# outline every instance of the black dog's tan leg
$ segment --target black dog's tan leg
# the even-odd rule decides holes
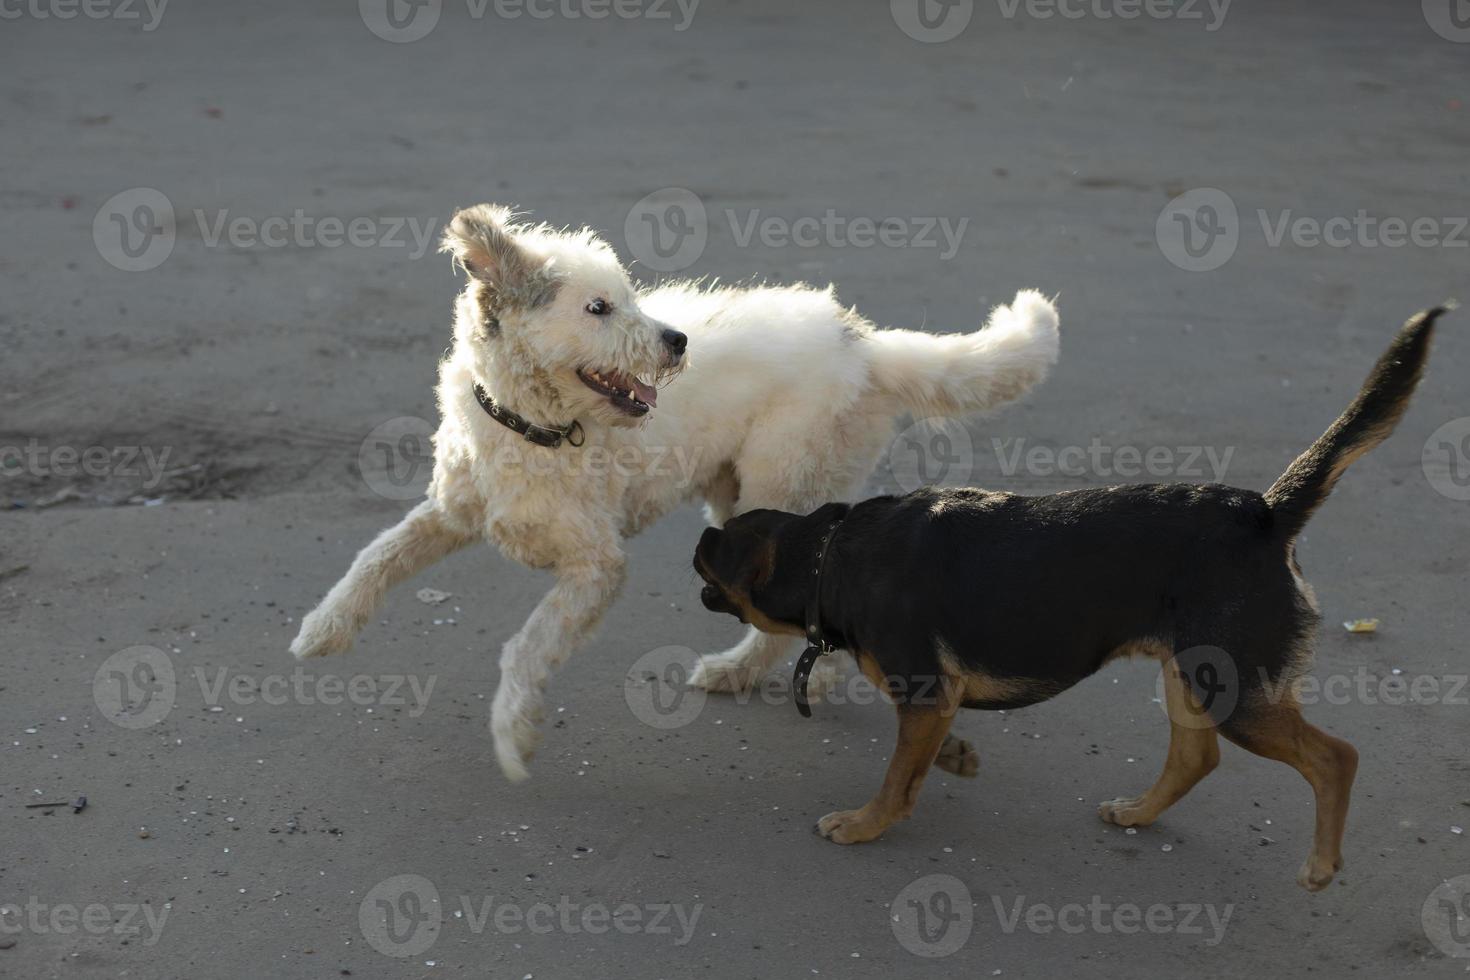
[[[934,767],[964,778],[972,778],[977,775],[979,763],[979,755],[973,744],[951,733],[946,735],[934,763]]]
[[[874,799],[858,810],[833,812],[823,817],[816,826],[820,834],[837,843],[848,844],[869,841],[878,837],[892,824],[909,816],[913,810],[925,775],[941,749],[953,719],[954,709],[948,706],[900,704],[898,708],[899,722],[898,742],[882,786]]]
[[[1173,662],[1167,662],[1164,667],[1166,705],[1171,724],[1170,741],[1164,768],[1154,785],[1142,795],[1135,798],[1120,798],[1101,803],[1097,811],[1103,820],[1122,826],[1144,826],[1152,823],[1169,807],[1179,800],[1216,767],[1220,757],[1217,733],[1210,719],[1191,699]]]
[[[1352,786],[1357,769],[1358,753],[1351,744],[1327,734],[1306,721],[1295,704],[1275,703],[1253,707],[1247,712],[1239,712],[1222,726],[1222,731],[1231,741],[1256,754],[1283,762],[1298,770],[1312,786],[1315,796],[1316,818],[1313,848],[1298,875],[1298,883],[1310,891],[1317,891],[1329,884],[1342,865],[1341,847]]]

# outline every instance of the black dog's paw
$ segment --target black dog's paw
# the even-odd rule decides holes
[[[973,744],[952,734],[946,736],[934,764],[938,768],[964,778],[972,778],[977,775],[980,758]]]

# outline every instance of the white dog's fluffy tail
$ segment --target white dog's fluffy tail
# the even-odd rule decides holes
[[[1042,380],[1059,356],[1059,316],[1053,303],[1036,290],[1021,290],[1009,306],[996,306],[984,328],[969,334],[934,335],[912,330],[877,330],[865,336],[872,346],[871,376],[877,388],[896,397],[911,413],[924,417],[988,411],[1017,399]]]

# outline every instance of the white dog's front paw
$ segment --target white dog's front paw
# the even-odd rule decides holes
[[[528,765],[541,739],[537,725],[540,719],[539,706],[528,699],[507,694],[503,685],[493,704],[491,725],[497,760],[506,777],[513,782],[522,782],[530,777]]]
[[[324,607],[320,607],[304,617],[299,633],[290,646],[290,652],[298,659],[318,657],[345,652],[351,646],[355,633],[353,625],[343,618],[331,615]]]
[[[742,659],[721,653],[701,656],[696,662],[688,680],[688,685],[714,693],[742,694],[752,690],[760,679],[761,672],[743,664]]]

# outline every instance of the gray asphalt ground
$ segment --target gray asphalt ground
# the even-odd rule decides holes
[[[783,693],[785,668],[759,698],[685,698],[638,666],[651,650],[725,648],[739,626],[701,610],[687,562],[703,518],[687,507],[632,543],[630,585],[593,642],[554,681],[551,720],[529,784],[510,786],[495,767],[486,721],[499,651],[549,581],[484,549],[461,554],[396,592],[350,655],[298,671],[285,649],[300,620],[368,538],[409,506],[392,482],[422,480],[408,419],[434,419],[431,385],[457,283],[448,263],[393,226],[440,226],[456,206],[492,199],[600,230],[631,260],[644,195],[686,187],[706,208],[707,244],[682,274],[824,282],[880,324],[966,330],[1020,286],[1058,293],[1065,339],[1059,369],[1026,403],[950,436],[947,478],[1029,493],[1117,482],[1118,449],[1161,450],[1166,479],[1210,480],[1213,450],[1228,482],[1261,490],[1348,402],[1393,329],[1415,310],[1467,291],[1470,43],[1434,2],[1245,3],[1123,20],[1117,4],[1072,5],[1076,18],[982,0],[959,36],[939,44],[911,38],[885,3],[703,0],[690,19],[670,4],[635,19],[475,15],[455,0],[422,39],[391,43],[372,3],[187,3],[80,8],[2,3],[0,314],[0,637],[0,976],[173,978],[470,977],[897,977],[1453,976],[1467,971],[1470,929],[1453,914],[1470,862],[1470,697],[1466,635],[1470,344],[1465,313],[1446,320],[1428,377],[1395,437],[1353,468],[1300,547],[1327,619],[1313,676],[1336,684],[1307,715],[1362,751],[1342,875],[1318,896],[1294,884],[1311,837],[1311,794],[1295,772],[1227,746],[1221,768],[1153,827],[1129,834],[1096,818],[1097,801],[1146,789],[1161,765],[1168,735],[1149,664],[1118,665],[1049,703],[1012,714],[966,713],[956,728],[981,751],[980,778],[931,777],[916,815],[875,844],[840,849],[809,832],[817,816],[867,800],[893,746],[892,710],[850,696],[802,721]],[[969,220],[958,248],[858,246],[834,231],[808,246],[743,237],[749,219],[820,217]],[[210,230],[243,217],[245,230],[299,212],[308,220],[368,218],[366,239],[332,248],[322,227],[276,247]],[[1361,222],[1333,245],[1275,227],[1359,215],[1430,220],[1408,244]],[[1046,454],[1095,443],[1109,450],[1060,475]],[[872,478],[873,493],[909,482],[896,453]],[[118,221],[156,245],[130,257]],[[1378,617],[1377,634],[1349,635],[1342,622]],[[421,586],[454,594],[438,607],[415,598]],[[87,795],[87,809],[26,807]],[[97,447],[91,473],[67,455]]]

